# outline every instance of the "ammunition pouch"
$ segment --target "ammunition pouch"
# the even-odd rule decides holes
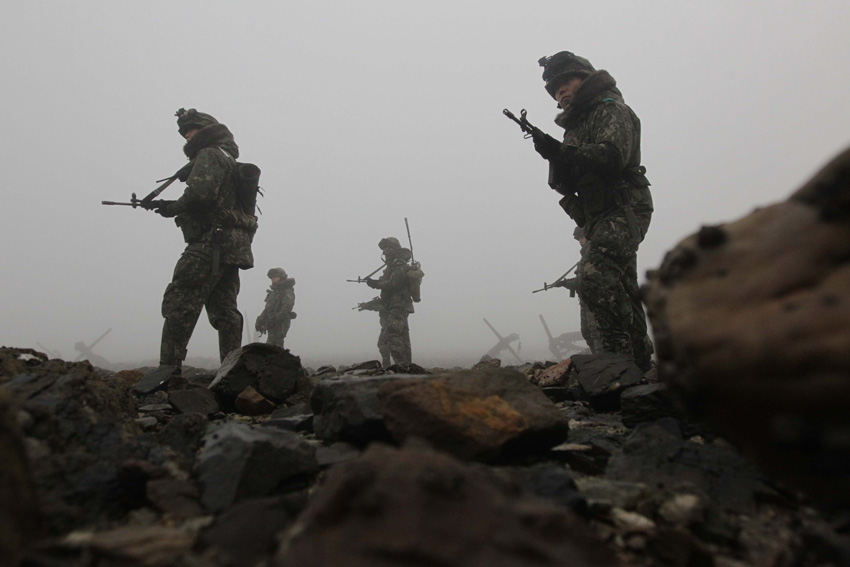
[[[579,227],[583,227],[586,223],[586,217],[582,208],[580,200],[578,196],[574,194],[568,194],[559,200],[559,204],[564,211],[574,220]]]
[[[233,228],[246,230],[252,237],[256,231],[258,226],[257,217],[235,209],[220,211],[216,216],[216,224],[223,228]]]
[[[208,224],[202,221],[195,215],[187,213],[181,213],[175,217],[174,223],[180,228],[184,238],[184,242],[188,244],[196,243],[201,241],[203,236],[210,228]]]

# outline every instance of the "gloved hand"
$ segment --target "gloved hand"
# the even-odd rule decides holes
[[[170,218],[176,216],[178,212],[175,207],[175,201],[162,201],[156,206],[155,212],[166,218]]]
[[[560,152],[562,144],[556,139],[550,135],[536,129],[532,134],[535,150],[545,159],[549,160],[557,156]]]
[[[374,289],[378,289],[378,285],[376,281],[370,278],[365,278],[365,282],[369,287]]]

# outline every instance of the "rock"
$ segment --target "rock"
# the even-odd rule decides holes
[[[190,388],[188,389],[172,391],[168,393],[168,401],[171,406],[179,412],[184,414],[195,413],[208,416],[220,411],[220,407],[213,392],[205,388]]]
[[[590,511],[598,515],[605,515],[616,508],[628,511],[639,511],[646,515],[650,514],[654,508],[654,496],[649,486],[639,482],[616,481],[603,478],[587,477],[575,480],[581,495],[586,499]]]
[[[566,384],[569,371],[572,364],[571,359],[569,358],[547,368],[541,370],[535,371],[530,381],[542,388],[546,387],[561,386]]]
[[[39,496],[40,506],[49,534],[63,533],[77,525],[93,525],[108,517],[119,517],[128,511],[117,473],[119,465],[129,459],[144,458],[147,449],[140,437],[141,431],[134,421],[137,415],[135,399],[128,385],[121,381],[101,378],[87,362],[69,363],[59,360],[45,360],[22,350],[0,348],[0,382],[31,418],[30,425],[23,433],[42,449],[30,454],[30,472]]]
[[[628,388],[621,394],[620,401],[622,421],[625,426],[633,428],[640,423],[656,421],[667,417],[682,418],[682,412],[675,406],[674,399],[670,394],[666,385],[661,383],[652,383],[654,384],[639,385]]]
[[[147,372],[133,387],[133,391],[140,395],[147,395],[166,387],[168,382],[174,377],[180,375],[180,367],[173,365],[159,365],[161,366]]]
[[[276,403],[282,403],[295,392],[302,372],[300,358],[277,346],[260,343],[252,343],[230,353],[223,362],[209,388],[220,395],[222,399],[232,403],[247,387],[252,387],[263,396]]]
[[[571,474],[562,467],[551,464],[541,464],[513,471],[513,475],[528,493],[537,497],[560,505],[580,514],[586,514],[588,509],[586,500],[579,490]]]
[[[175,415],[166,426],[158,433],[157,438],[159,443],[166,446],[179,455],[190,461],[194,461],[195,455],[200,448],[209,423],[203,415],[198,413]]]
[[[323,446],[317,448],[316,453],[316,458],[320,467],[326,467],[340,463],[349,461],[359,456],[362,452],[356,446],[343,442],[337,442],[327,447]]]
[[[547,449],[564,441],[568,435],[569,423],[552,402],[517,371],[504,369],[482,369],[425,377],[414,377],[382,384],[378,392],[387,429],[397,441],[402,442],[409,438],[425,439],[439,449],[466,459],[490,460],[498,457],[531,453]]]
[[[203,515],[205,511],[200,502],[200,493],[197,487],[193,482],[170,479],[149,480],[146,485],[146,498],[153,506],[161,512],[166,513],[179,520],[195,517]]]
[[[250,385],[238,395],[235,402],[236,409],[244,415],[254,416],[270,414],[275,408],[275,404],[264,397],[252,387]]]
[[[598,411],[602,412],[619,410],[620,406],[620,396],[624,388],[640,383],[643,374],[631,358],[625,355],[610,353],[602,353],[594,355],[575,355],[571,357],[572,366],[570,379],[576,382],[584,398]]]
[[[294,477],[310,475],[318,471],[314,448],[295,434],[270,428],[253,429],[243,424],[230,422],[212,429],[206,436],[204,445],[197,457],[196,467],[198,478],[202,487],[202,502],[207,509],[213,512],[220,512],[238,500],[268,496],[283,482]]]
[[[0,517],[0,565],[7,566],[17,565],[22,549],[42,536],[42,523],[35,489],[33,485],[23,437],[19,429],[16,418],[17,410],[11,401],[10,395],[0,385],[0,464]]]
[[[384,423],[382,407],[377,395],[379,387],[384,383],[402,379],[395,375],[354,377],[350,376],[324,378],[314,388],[310,401],[310,406],[314,415],[313,426],[315,434],[326,442],[346,441],[359,445],[364,445],[372,441],[390,441],[391,439]]]
[[[313,431],[313,414],[306,403],[301,403],[291,407],[279,408],[272,413],[268,421],[264,422],[264,426],[273,427],[293,431]]]
[[[278,543],[278,534],[293,523],[298,514],[306,504],[306,497],[300,494],[283,497],[253,499],[237,504],[227,511],[218,516],[213,524],[202,532],[199,538],[199,544],[207,548],[223,564],[233,567],[254,567],[276,550]]]
[[[272,565],[276,567],[312,567],[335,565],[354,567],[439,565],[443,567],[493,567],[618,565],[618,561],[604,549],[579,518],[561,507],[519,495],[492,481],[490,476],[469,467],[444,454],[413,448],[399,450],[374,444],[360,459],[330,469],[324,485],[287,535]]]
[[[634,430],[621,451],[610,458],[606,472],[606,478],[634,482],[641,482],[672,493],[679,492],[697,493],[704,495],[721,508],[743,512],[752,511],[755,505],[754,494],[759,483],[757,471],[729,446],[717,443],[705,445],[690,442],[681,438],[676,421],[669,418],[655,423],[643,424]]]
[[[658,514],[663,520],[671,524],[685,526],[689,526],[693,524],[701,522],[705,517],[705,512],[706,504],[698,495],[683,493],[681,494],[676,494],[670,499],[666,501],[659,507]]]
[[[181,556],[190,550],[195,540],[194,536],[179,529],[159,526],[140,527],[130,526],[118,528],[107,532],[95,533],[88,544],[94,556],[101,560],[92,564],[100,564],[105,560],[106,564],[145,567],[168,567],[174,565]]]
[[[850,414],[845,410],[850,394],[850,252],[850,148],[838,156],[787,201],[761,208],[737,221],[702,229],[670,250],[659,269],[651,274],[645,294],[656,341],[660,375],[698,418],[706,420],[756,460],[765,471],[820,499],[825,504],[846,508],[850,502]]]
[[[655,532],[656,526],[652,520],[638,513],[624,510],[620,508],[613,508],[611,511],[611,517],[615,526],[626,534],[632,534],[636,533],[643,534],[651,534]]]

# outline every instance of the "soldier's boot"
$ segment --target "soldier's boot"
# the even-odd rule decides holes
[[[187,352],[186,348],[191,337],[191,329],[187,330],[187,326],[179,324],[166,318],[163,327],[161,343],[160,366],[172,366],[180,368]]]

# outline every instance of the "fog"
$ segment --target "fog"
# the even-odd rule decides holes
[[[560,139],[562,131],[552,121],[558,109],[543,88],[538,57],[569,49],[610,72],[643,125],[642,151],[657,210],[639,254],[639,272],[658,267],[666,251],[701,226],[740,218],[754,208],[783,199],[849,143],[850,5],[845,1],[757,2],[398,2],[30,2],[6,0],[0,22],[2,97],[2,256],[0,345],[37,348],[39,342],[73,360],[75,341],[91,342],[108,329],[113,329],[93,350],[113,362],[155,360],[159,353],[161,297],[184,245],[174,221],[140,209],[101,206],[100,200],[127,201],[132,191],[142,197],[186,162],[173,113],[182,106],[210,113],[232,130],[244,160],[263,168],[260,226],[254,242],[255,268],[243,272],[239,306],[251,328],[264,303],[268,268],[280,266],[296,279],[297,313],[285,345],[310,365],[377,359],[378,315],[350,309],[376,295],[368,286],[346,282],[380,266],[379,239],[390,235],[407,242],[404,219],[409,219],[415,256],[425,270],[421,300],[410,320],[414,362],[430,365],[471,365],[497,341],[481,319],[485,317],[503,334],[520,333],[524,359],[545,359],[548,344],[537,314],[544,314],[554,334],[578,330],[578,304],[563,289],[531,294],[579,260],[572,224],[546,184],[547,166],[501,109],[527,109],[529,120]],[[217,338],[203,313],[189,347],[189,357],[217,357]],[[176,199],[184,186],[177,182],[161,196]]]

